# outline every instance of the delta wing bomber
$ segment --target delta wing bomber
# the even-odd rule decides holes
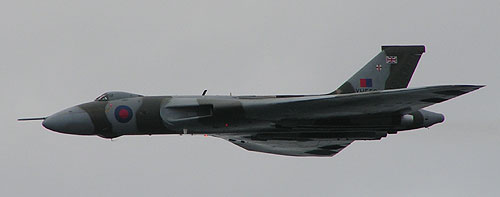
[[[222,138],[247,150],[274,154],[294,156],[333,156],[355,140],[378,140],[390,134],[395,134],[402,131],[428,127],[444,121],[444,115],[424,110],[428,106],[440,103],[483,87],[479,85],[447,85],[412,88],[407,87],[421,56],[425,51],[425,46],[382,46],[382,51],[337,89],[329,94],[307,95],[243,96],[213,96],[205,95],[206,91],[200,96],[147,96],[123,92],[107,92],[93,101],[65,109],[48,117],[19,119],[20,120],[43,120],[42,124],[45,128],[61,133],[79,135],[95,135],[105,138],[114,138],[125,135],[192,134],[199,134]]]

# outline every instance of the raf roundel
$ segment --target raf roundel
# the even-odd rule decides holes
[[[126,123],[131,120],[133,116],[133,112],[128,106],[122,105],[120,106],[118,106],[115,110],[115,116],[116,120],[120,122],[121,123]]]

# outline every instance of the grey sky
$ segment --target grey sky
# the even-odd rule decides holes
[[[223,196],[332,196],[498,196],[500,192],[500,136],[498,125],[500,118],[499,96],[500,60],[500,1],[411,1],[407,0],[353,1],[127,1],[1,1],[0,6],[0,84],[2,90],[0,120],[0,196],[187,196],[200,195]],[[478,91],[429,108],[446,115],[446,121],[429,129],[423,129],[392,135],[380,141],[357,141],[332,158],[297,158],[249,152],[220,139],[198,136],[127,136],[111,141],[96,137],[83,137],[58,134],[42,128],[39,122],[16,122],[15,118],[49,115],[67,107],[89,101],[106,91],[121,90],[148,95],[173,95],[200,94],[206,88],[209,94],[302,94],[331,92],[380,51],[382,44],[426,44],[427,51],[422,58],[411,82],[411,87],[441,84],[485,84],[489,86]]]

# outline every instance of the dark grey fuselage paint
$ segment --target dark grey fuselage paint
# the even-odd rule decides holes
[[[139,108],[136,114],[137,128],[140,133],[147,134],[161,134],[168,133],[168,129],[166,128],[160,115],[160,110],[163,103],[167,102],[172,97],[166,96],[148,96],[142,98],[142,104]]]
[[[116,134],[113,134],[112,129],[112,125],[106,117],[105,108],[108,102],[98,101],[92,101],[94,102],[85,103],[78,106],[84,110],[84,111],[88,113],[94,126],[96,135],[98,135],[105,138],[112,138],[116,136]]]

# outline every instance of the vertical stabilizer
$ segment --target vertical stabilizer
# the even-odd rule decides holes
[[[410,46],[382,46],[382,51],[365,65],[363,68],[356,73],[347,81],[335,91],[330,94],[343,94],[361,92],[381,90],[404,88],[407,87],[416,67],[421,56],[425,51],[425,46],[421,45],[414,45]]]

